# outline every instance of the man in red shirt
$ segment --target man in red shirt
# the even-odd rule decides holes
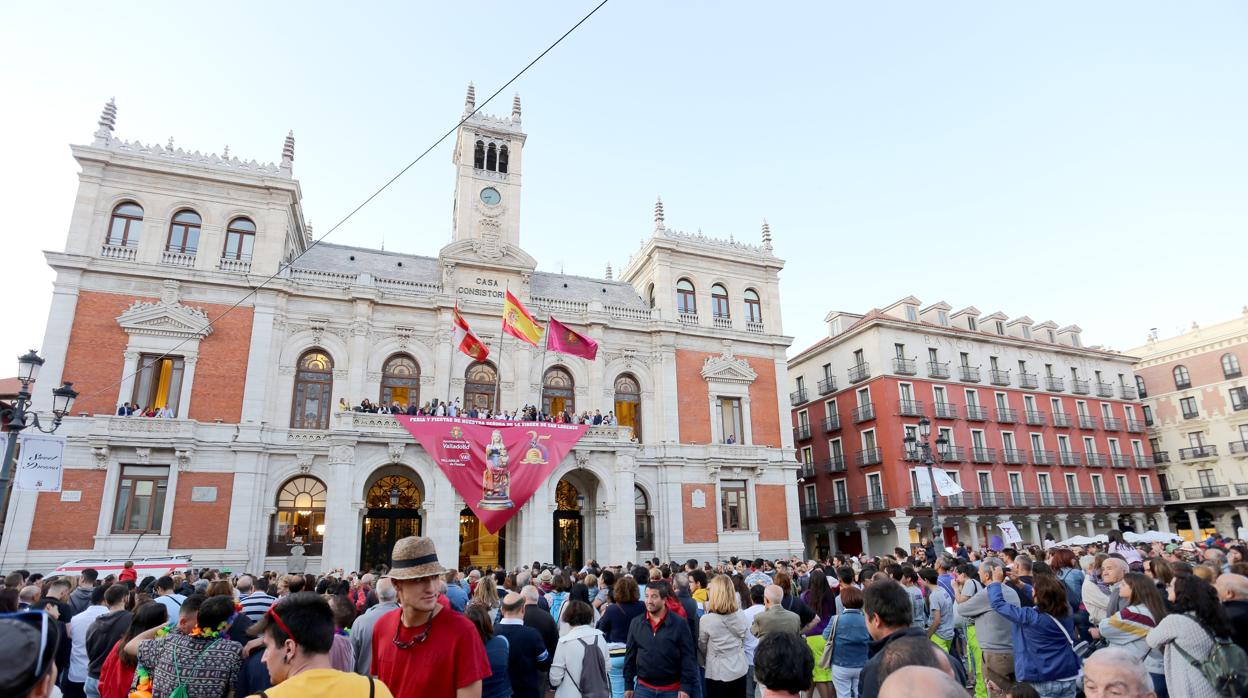
[[[476,627],[472,622],[439,602],[439,576],[447,571],[439,562],[432,539],[423,537],[408,537],[396,542],[389,576],[398,590],[400,607],[381,616],[375,623],[372,638],[373,658],[370,672],[385,684],[396,698],[477,698],[481,696],[482,680],[491,674],[488,659]]]

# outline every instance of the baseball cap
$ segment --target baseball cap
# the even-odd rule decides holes
[[[0,663],[0,695],[25,695],[51,670],[60,638],[58,626],[46,613],[37,611],[0,614],[0,647],[5,647],[6,661]]]

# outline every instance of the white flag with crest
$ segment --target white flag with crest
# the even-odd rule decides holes
[[[936,488],[940,495],[950,497],[962,494],[965,490],[943,470],[934,468],[933,467],[932,472]]]

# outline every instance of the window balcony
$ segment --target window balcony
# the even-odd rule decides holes
[[[1244,496],[1248,495],[1248,483],[1237,483],[1233,485],[1236,496]]]
[[[1192,385],[1190,381],[1191,380],[1181,381],[1176,380],[1175,384],[1176,390],[1182,390],[1191,388]]]
[[[129,244],[125,245],[104,244],[101,249],[100,256],[106,259],[111,259],[121,261],[134,261],[137,257],[137,241],[133,245]]]
[[[957,419],[959,415],[957,405],[951,403],[941,402],[937,402],[935,405],[935,417],[939,419]]]
[[[1113,386],[1111,383],[1101,382],[1096,382],[1095,386],[1098,397],[1105,398],[1112,398],[1114,395]]]
[[[920,417],[924,414],[922,401],[906,400],[901,400],[898,404],[899,416]]]
[[[855,458],[856,465],[862,467],[876,465],[882,463],[882,450],[877,447],[858,451]]]
[[[1039,385],[1037,374],[1025,372],[1020,372],[1019,377],[1019,382],[1020,388],[1029,389],[1037,389]]]
[[[1047,390],[1053,392],[1060,392],[1064,391],[1064,381],[1061,377],[1047,376],[1045,381]]]
[[[1042,491],[1037,494],[1037,505],[1044,508],[1055,508],[1064,506],[1065,502],[1058,494],[1050,491]]]
[[[817,390],[819,395],[826,395],[836,391],[836,382],[834,377],[829,376],[817,382]]]
[[[730,317],[717,315],[713,317],[713,327],[720,329],[732,329],[732,322]]]
[[[857,423],[872,420],[875,418],[873,403],[866,403],[854,409],[851,414],[852,422]]]
[[[1229,451],[1233,456],[1242,457],[1248,456],[1248,440],[1242,440],[1240,441],[1233,441],[1228,444]]]
[[[1060,463],[1064,466],[1083,466],[1083,454],[1071,451],[1060,452]]]
[[[1068,506],[1075,508],[1081,508],[1090,506],[1091,502],[1090,496],[1077,492],[1067,492],[1066,497]]]
[[[1155,451],[1153,455],[1153,460],[1158,464],[1168,464],[1172,462],[1170,457],[1168,451]]]
[[[678,317],[679,323],[683,325],[691,325],[695,326],[699,324],[698,315],[696,312],[679,312]]]
[[[234,273],[241,273],[245,274],[250,273],[251,266],[251,262],[250,258],[239,259],[235,258],[223,258],[219,259],[218,269],[222,271]]]
[[[1095,416],[1084,414],[1079,414],[1078,416],[1079,428],[1087,430],[1095,430],[1097,427],[1097,421]]]
[[[990,381],[993,385],[1004,386],[1009,386],[1011,383],[1009,370],[1004,370],[991,369],[989,373],[990,375]]]
[[[1159,494],[1151,492],[1145,492],[1138,496],[1140,503],[1145,506],[1156,506],[1162,504],[1161,496]]]
[[[948,446],[938,451],[941,462],[963,462],[965,459],[965,448],[956,446]]]
[[[895,373],[902,375],[912,376],[917,374],[917,368],[916,361],[899,357],[893,358],[893,369]]]
[[[1197,499],[1226,497],[1230,496],[1230,491],[1228,486],[1224,485],[1209,484],[1196,487],[1184,488],[1183,492],[1185,499]]]
[[[1188,420],[1195,419],[1200,416],[1198,411],[1188,411],[1184,410],[1182,414],[1183,419]]]
[[[806,388],[802,388],[790,393],[791,406],[796,406],[804,403],[808,401],[808,396]]]
[[[1009,408],[996,408],[996,422],[1003,424],[1013,424],[1017,422],[1017,414],[1016,410]]]
[[[992,464],[997,462],[996,454],[996,450],[991,448],[977,447],[972,447],[971,452],[971,459],[973,463],[986,464]]]
[[[800,479],[812,479],[815,475],[815,468],[813,463],[802,463],[799,470],[799,475]]]
[[[946,496],[942,496],[938,503],[941,508],[966,508],[972,505],[973,497],[970,493],[965,493],[960,495]],[[925,497],[919,492],[909,492],[909,509],[930,509],[932,502],[931,497]]]
[[[1032,426],[1044,426],[1047,422],[1047,416],[1045,412],[1041,411],[1025,411],[1024,416],[1025,424]]]
[[[1198,460],[1218,457],[1216,446],[1210,445],[1203,445],[1194,447],[1184,448],[1179,450],[1180,459],[1184,461]]]
[[[904,449],[902,459],[909,462],[917,462],[921,460],[921,452],[919,448],[907,444]]]
[[[978,405],[968,405],[966,409],[967,411],[967,420],[972,421],[986,421],[988,417],[987,409]]]
[[[1071,427],[1072,423],[1070,415],[1064,412],[1054,412],[1052,416],[1053,426],[1065,428]]]
[[[1123,454],[1110,454],[1110,460],[1111,466],[1115,468],[1126,468],[1131,466],[1132,460],[1130,456]]]
[[[1120,419],[1111,417],[1102,418],[1104,431],[1121,431],[1122,423]]]
[[[839,430],[841,426],[839,415],[833,415],[826,418],[823,422],[823,429],[825,433],[833,432]]]
[[[763,322],[748,320],[746,322],[746,330],[751,333],[758,334],[765,334],[765,326]]]
[[[886,494],[875,494],[877,495],[864,496],[859,498],[859,507],[862,511],[867,512],[881,511],[889,509],[888,498]]]
[[[819,507],[817,502],[806,501],[802,503],[801,510],[801,519],[816,519],[820,517]]]
[[[1035,494],[1018,491],[1011,491],[1009,494],[1009,506],[1016,508],[1028,508],[1037,505]]]
[[[822,462],[826,472],[832,474],[843,473],[847,471],[847,467],[844,456],[840,455],[836,455],[826,459]]]
[[[1126,430],[1131,433],[1141,433],[1144,429],[1144,423],[1135,419],[1129,418],[1125,420]]]
[[[800,424],[793,429],[794,437],[795,441],[799,441],[806,440],[811,438],[811,428],[809,424]]]
[[[823,503],[823,510],[827,516],[847,515],[851,513],[851,508],[847,500],[831,500]]]
[[[1139,398],[1138,391],[1135,387],[1124,385],[1119,385],[1119,391],[1120,397],[1124,400],[1135,400]]]
[[[189,268],[194,266],[196,256],[194,251],[186,252],[171,251],[167,250],[162,253],[161,263],[166,265]]]
[[[1040,466],[1052,466],[1057,464],[1057,455],[1054,451],[1048,450],[1032,450],[1032,464]]]
[[[870,372],[869,363],[863,361],[863,363],[853,366],[848,369],[848,378],[850,383],[855,383],[860,382],[870,377]]]
[[[1072,380],[1072,385],[1071,389],[1072,393],[1079,395],[1088,395],[1091,391],[1090,381],[1076,378]]]
[[[1026,451],[1019,449],[1006,448],[1001,450],[1002,462],[1007,465],[1024,465],[1026,462]]]
[[[1175,489],[1170,489],[1162,491],[1162,500],[1167,502],[1174,501],[1178,501],[1181,499],[1179,490]]]
[[[1003,498],[1002,493],[991,491],[982,491],[977,494],[978,505],[982,508],[996,508],[1000,506]]]
[[[927,365],[928,376],[931,378],[942,379],[948,379],[950,376],[949,362],[928,362]]]
[[[1114,506],[1116,504],[1116,500],[1110,494],[1103,492],[1093,492],[1091,496],[1093,506],[1104,507]]]
[[[1146,469],[1155,467],[1155,459],[1151,456],[1134,456],[1134,464],[1137,469]]]
[[[1104,454],[1092,452],[1087,454],[1087,463],[1088,467],[1105,467],[1108,463],[1108,456]]]
[[[978,367],[964,366],[959,366],[959,379],[964,382],[972,382],[977,383],[981,381],[980,370]]]

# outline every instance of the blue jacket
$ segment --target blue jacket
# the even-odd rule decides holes
[[[848,668],[857,668],[865,666],[871,637],[866,627],[865,615],[861,609],[848,609],[833,618],[824,629],[823,636],[827,641],[835,625],[835,637],[831,638],[834,645],[832,661],[833,665]]]
[[[1006,602],[1001,591],[1001,583],[988,584],[987,590],[993,610],[1013,623],[1012,635],[1014,650],[1015,673],[1018,681],[1034,682],[1077,678],[1080,667],[1080,660],[1074,652],[1067,635],[1071,638],[1075,637],[1073,618],[1069,615],[1059,619],[1040,612],[1033,607],[1016,607]],[[1065,629],[1065,633],[1059,628],[1058,623]]]

